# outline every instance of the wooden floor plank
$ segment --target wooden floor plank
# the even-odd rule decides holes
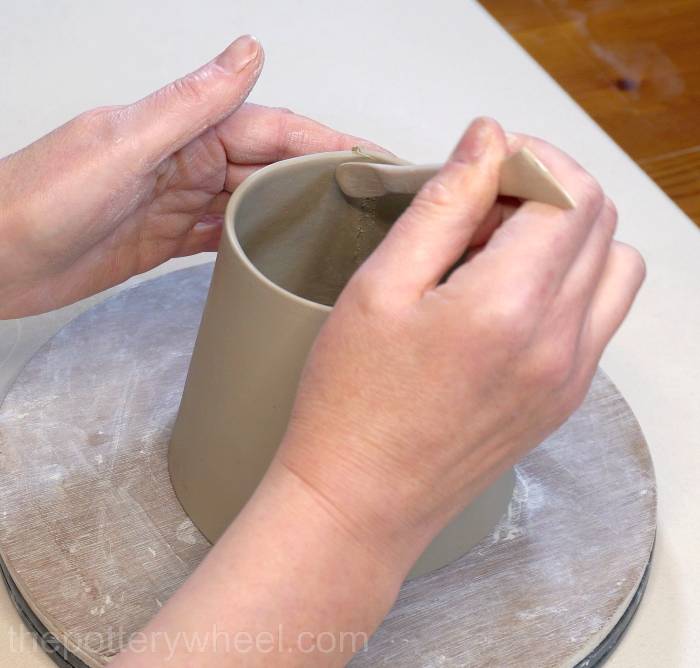
[[[700,0],[480,0],[482,4],[511,34],[696,223],[700,226]]]

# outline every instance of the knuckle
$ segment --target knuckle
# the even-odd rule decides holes
[[[618,211],[617,207],[613,201],[607,196],[605,196],[603,206],[606,215],[612,218],[617,222],[618,216]]]
[[[105,106],[91,109],[80,114],[75,120],[78,125],[88,130],[97,131],[109,128],[115,125],[118,119],[120,107]]]
[[[359,270],[351,279],[346,288],[346,293],[348,297],[359,312],[366,316],[374,317],[384,315],[390,312],[392,308],[392,301],[390,297],[389,291],[382,289],[381,283],[376,280],[370,271]]]
[[[293,121],[295,114],[291,110],[284,108],[279,108],[281,114],[277,120],[276,129],[273,134],[274,138],[274,145],[278,147],[275,156],[275,160],[279,160],[289,157],[286,152],[299,153],[306,153],[310,143],[306,132],[298,127]]]
[[[579,177],[579,202],[586,210],[590,215],[594,215],[601,211],[606,198],[601,186],[594,177],[584,170],[581,170]]]
[[[452,190],[444,182],[438,174],[423,185],[414,199],[412,206],[417,209],[427,209],[431,211],[437,209],[439,210],[451,208],[455,203],[455,196]]]
[[[197,73],[193,73],[172,82],[168,87],[184,102],[192,104],[199,104],[203,98],[200,78]]]
[[[564,386],[569,378],[573,367],[573,355],[569,346],[560,343],[548,345],[534,356],[531,367],[531,377],[534,383],[541,387],[552,389],[558,389]]]
[[[476,310],[472,315],[473,325],[480,334],[490,340],[496,341],[500,345],[511,352],[519,350],[529,341],[533,328],[532,315],[528,298],[501,300],[486,307]]]
[[[122,114],[121,113],[122,107],[114,106],[106,106],[92,109],[84,112],[74,119],[72,123],[80,134],[93,139],[95,138],[110,142],[119,136],[120,131]]]
[[[616,232],[618,219],[618,214],[615,204],[607,197],[605,197],[603,205],[602,214],[600,218],[600,223],[604,228],[607,235],[612,238]]]

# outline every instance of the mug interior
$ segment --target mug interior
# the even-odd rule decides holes
[[[328,306],[333,305],[351,276],[382,240],[391,226],[411,202],[413,195],[389,195],[368,199],[347,198],[340,190],[334,176],[336,166],[345,161],[368,159],[352,152],[322,154],[281,162],[262,170],[247,183],[233,215],[233,230],[244,253],[255,267],[266,277],[284,290],[311,301]]]

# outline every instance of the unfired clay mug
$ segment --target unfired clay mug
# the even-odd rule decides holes
[[[228,205],[222,239],[207,300],[169,450],[170,475],[177,496],[192,521],[211,542],[215,541],[246,503],[263,476],[285,432],[301,370],[316,335],[350,276],[374,249],[410,201],[411,195],[390,195],[370,200],[354,200],[344,197],[333,176],[338,163],[357,160],[394,162],[389,156],[345,151],[309,155],[279,162],[255,172],[238,187]],[[435,570],[461,556],[491,531],[508,507],[514,485],[514,475],[511,470],[473,502],[430,545],[412,570],[412,576]]]

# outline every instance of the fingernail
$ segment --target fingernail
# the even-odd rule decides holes
[[[507,146],[509,150],[516,150],[519,146],[520,140],[517,135],[510,133],[506,132],[505,134]]]
[[[492,120],[485,118],[478,118],[472,122],[468,130],[464,147],[467,157],[472,160],[477,160],[483,155],[489,145],[493,135],[492,128]]]
[[[256,38],[251,35],[244,35],[235,40],[229,47],[216,58],[216,62],[222,67],[230,71],[237,73],[242,71],[254,61],[256,60],[260,53],[261,49],[260,44]]]
[[[206,215],[197,222],[192,229],[198,231],[208,231],[213,228],[221,226],[223,222],[223,216],[219,215]]]

